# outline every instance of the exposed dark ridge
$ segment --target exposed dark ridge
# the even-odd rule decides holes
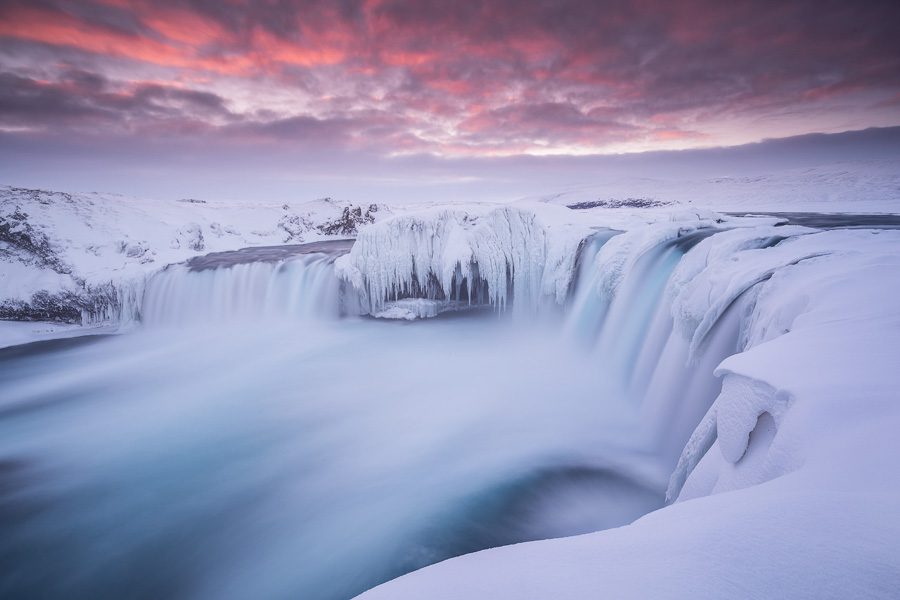
[[[584,210],[594,208],[656,208],[675,204],[674,202],[657,200],[653,198],[630,197],[619,199],[615,198],[603,199],[599,199],[591,201],[584,201],[566,205],[567,208],[574,210]]]
[[[726,214],[737,216],[770,216],[787,220],[780,225],[797,225],[821,229],[869,228],[882,229],[900,229],[900,214],[830,213],[808,212],[731,212]]]

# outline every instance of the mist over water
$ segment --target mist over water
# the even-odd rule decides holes
[[[353,316],[353,296],[334,274],[334,260],[346,247],[304,254],[300,246],[216,254],[162,270],[143,287],[140,326],[126,334],[36,343],[0,352],[0,596],[100,598],[280,598],[345,599],[397,576],[453,556],[510,543],[579,534],[624,525],[663,505],[669,475],[688,436],[719,390],[712,368],[737,348],[742,302],[725,312],[691,365],[688,344],[674,329],[665,290],[682,258],[713,231],[700,230],[639,250],[621,277],[603,267],[607,245],[618,232],[600,230],[581,250],[568,306],[532,319],[494,309],[468,310],[422,321],[389,321]]]
[[[591,358],[547,329],[518,327],[494,315],[470,316],[407,324],[358,319],[340,321],[271,319],[224,327],[148,328],[130,334],[9,353],[0,359],[3,399],[0,405],[0,522],[5,533],[0,542],[0,591],[8,597],[36,594],[73,597],[347,598],[389,578],[457,554],[512,542],[579,533],[624,524],[663,503],[658,486],[651,486],[634,434],[635,407],[625,402],[600,375]]]

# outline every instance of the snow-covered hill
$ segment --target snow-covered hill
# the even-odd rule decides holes
[[[535,238],[532,251],[549,252],[546,258],[558,272],[543,278],[544,291],[561,300],[578,244],[593,228],[613,226],[625,229],[668,217],[669,211],[636,215],[634,210],[602,211],[576,211],[539,202],[516,203],[516,208],[503,209],[494,204],[463,203],[448,207],[430,207],[428,202],[396,207],[335,201],[329,198],[292,203],[253,202],[223,202],[193,199],[163,201],[96,193],[80,194],[0,186],[0,319],[90,324],[115,324],[136,318],[145,279],[170,264],[181,262],[198,255],[248,247],[306,243],[323,239],[355,237],[359,228],[385,219],[392,214],[421,213],[423,217],[409,217],[420,223],[454,210],[460,225],[452,233],[447,252],[471,251],[479,244],[463,240],[462,231],[498,232],[496,218],[511,224],[510,215],[520,215],[526,221],[537,219],[532,227]],[[411,225],[396,221],[384,239],[400,242],[396,229]],[[485,251],[498,250],[498,240],[484,239]],[[374,239],[382,229],[373,229],[365,240]],[[472,257],[480,257],[484,269],[490,262],[476,252]],[[357,262],[366,255],[358,251],[352,259]],[[514,248],[509,247],[507,258],[514,259]],[[343,272],[352,280],[350,267]],[[457,258],[447,255],[439,260]]]
[[[608,177],[598,174],[599,183],[573,186],[553,193],[529,196],[525,201],[536,201],[581,208],[595,206],[607,208],[650,208],[705,207],[720,211],[782,211],[892,213],[900,212],[900,165],[897,160],[878,160],[837,162],[810,167],[753,173],[723,174],[705,178],[675,176],[650,172],[640,177]]]

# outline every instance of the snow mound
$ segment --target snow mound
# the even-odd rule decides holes
[[[816,233],[814,229],[791,226],[761,226],[720,232],[702,241],[680,261],[667,285],[666,295],[677,329],[690,343],[690,359],[694,358],[711,330],[727,309],[742,294],[786,264],[810,258],[827,251],[819,245],[810,250],[807,245],[778,247],[785,240]]]
[[[413,320],[431,318],[435,317],[441,312],[446,303],[434,300],[430,300],[421,298],[407,298],[386,303],[381,311],[376,312],[373,316],[377,318],[392,320]]]

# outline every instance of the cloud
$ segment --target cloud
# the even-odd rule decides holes
[[[853,3],[830,0],[799,0],[787,3],[702,0],[501,0],[450,3],[440,0],[279,0],[271,2],[200,0],[7,0],[0,2],[0,70],[5,71],[0,99],[0,117],[4,125],[41,129],[62,124],[75,130],[96,127],[171,135],[174,127],[205,136],[302,144],[313,138],[350,148],[379,147],[384,154],[429,152],[441,155],[506,154],[552,150],[577,153],[741,143],[770,136],[900,123],[900,37],[895,34],[900,5],[886,0]]]
[[[176,120],[182,123],[207,123],[212,118],[237,119],[226,107],[224,99],[212,93],[144,82],[123,83],[110,81],[100,74],[78,70],[65,70],[57,81],[46,81],[6,72],[0,72],[0,126],[40,130],[51,128],[69,128],[74,131],[104,129],[109,130],[136,129],[166,120]]]

